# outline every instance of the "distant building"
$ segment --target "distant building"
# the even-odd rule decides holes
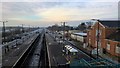
[[[78,33],[73,33],[71,34],[71,38],[80,42],[84,44],[83,45],[84,49],[87,45],[86,44],[87,37],[87,33],[80,32]]]
[[[92,26],[91,27],[87,32],[87,41],[88,45],[92,47],[92,48],[96,48],[98,43],[98,47],[100,50],[99,54],[100,52],[100,54],[104,53],[108,53],[112,55],[117,56],[119,55],[120,57],[120,46],[119,48],[120,44],[120,40],[119,42],[120,38],[118,37],[120,37],[120,33],[118,29],[119,27],[120,29],[120,23],[117,23],[120,21],[101,21],[101,20],[97,22]]]

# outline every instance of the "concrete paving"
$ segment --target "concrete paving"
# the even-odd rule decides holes
[[[50,34],[46,34],[46,39],[47,43],[46,41],[47,45],[47,49],[48,53],[49,63],[51,65],[48,65],[54,67],[61,64],[66,64],[68,62],[64,56],[61,54],[63,54],[62,51],[62,45],[58,44],[54,39],[51,35],[50,37]]]
[[[32,37],[28,39],[21,45],[17,46],[18,47],[9,51],[9,52],[2,56],[3,57],[2,62],[2,66],[8,67],[8,68],[12,66],[18,59],[22,54],[30,45],[32,42],[33,40],[34,42],[35,38],[39,35],[37,34]]]

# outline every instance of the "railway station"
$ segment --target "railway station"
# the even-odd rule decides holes
[[[120,68],[120,20],[119,18],[120,2],[117,0],[65,0],[0,0],[0,33],[0,68]]]

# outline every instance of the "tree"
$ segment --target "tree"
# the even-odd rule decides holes
[[[64,29],[64,27],[63,26],[55,25],[57,24],[50,26],[46,29],[48,29],[54,31],[63,31]],[[69,26],[65,26],[65,31],[72,30],[73,30],[73,27]]]
[[[87,26],[87,29],[91,28],[91,27],[93,24],[93,22],[86,22]]]
[[[78,25],[77,29],[81,30],[82,31],[86,30],[87,26],[85,23],[80,23],[82,24]]]

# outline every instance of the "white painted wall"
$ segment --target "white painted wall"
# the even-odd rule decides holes
[[[116,46],[116,53],[119,53],[120,55],[120,47]]]
[[[71,38],[74,39],[76,39],[76,35],[71,34]]]
[[[84,42],[84,37],[82,36],[77,36],[77,40],[81,42]]]

